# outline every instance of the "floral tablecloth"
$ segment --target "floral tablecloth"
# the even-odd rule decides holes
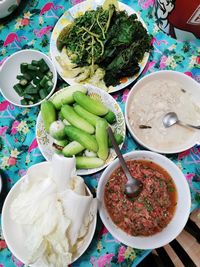
[[[15,182],[26,173],[28,167],[39,162],[44,161],[35,138],[35,123],[39,111],[39,107],[28,109],[14,106],[7,101],[0,95],[0,164],[1,174],[4,181],[4,190],[1,196],[2,200]],[[49,43],[51,32],[56,22],[66,9],[80,1],[73,0],[69,1],[63,0],[54,0],[50,2],[43,0],[36,0],[28,1],[24,0],[21,4],[20,8],[7,19],[0,22],[0,66],[8,56],[21,49],[27,49],[32,48],[48,53],[49,51]],[[152,6],[155,0],[125,0],[123,2],[133,7],[144,20],[147,25],[149,31],[153,36],[152,43],[154,48],[150,55],[148,62],[141,76],[163,69],[177,70],[190,76],[200,83],[200,41],[186,42],[179,42],[171,38],[160,31],[154,22],[152,14]],[[136,266],[149,252],[128,247],[122,244],[112,236],[102,224],[99,218],[95,234],[92,243],[82,257],[72,264],[73,267],[77,266],[81,267],[92,266],[96,266],[100,267],[107,266]],[[183,172],[190,186],[192,197],[192,209],[196,208],[200,206],[200,146],[197,145],[189,150],[169,157],[176,163]],[[12,255],[7,246],[1,233],[0,240],[0,267],[4,267],[23,266],[23,264]],[[123,149],[123,153],[134,150],[143,149],[132,138],[128,131]],[[84,177],[85,181],[94,194],[101,174],[101,172],[96,174]],[[113,95],[123,110],[130,87]],[[63,85],[63,81],[58,80],[58,88]]]

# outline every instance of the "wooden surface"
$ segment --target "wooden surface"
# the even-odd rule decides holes
[[[189,233],[184,230],[183,230],[179,236],[177,237],[177,241],[179,242],[189,255],[197,266],[200,267],[200,244],[198,244],[194,237],[192,237]],[[165,248],[176,267],[185,267],[176,255],[173,250],[169,245],[166,245]],[[191,214],[190,218],[200,227],[200,209],[197,210]],[[198,216],[199,214],[199,218]]]

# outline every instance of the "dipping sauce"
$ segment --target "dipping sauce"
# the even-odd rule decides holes
[[[187,128],[176,124],[169,128],[165,128],[162,121],[164,115],[169,112],[176,112],[180,120],[195,125],[200,125],[200,93],[198,99],[193,97],[191,93],[179,83],[172,80],[166,80],[156,79],[158,80],[151,81],[142,86],[133,93],[129,103],[129,107],[127,113],[128,120],[131,128],[135,135],[140,140],[148,147],[152,149],[169,152],[176,150],[181,150],[185,148],[185,146],[193,146],[196,140],[197,130]]]
[[[129,199],[124,193],[124,185],[127,179],[121,167],[118,167],[111,175],[105,187],[104,196],[104,200],[106,208],[113,222],[120,228],[127,233],[134,236],[149,236],[157,233],[163,230],[173,217],[176,208],[177,198],[177,191],[174,183],[170,175],[160,166],[150,161],[142,160],[131,160],[126,162],[129,169],[132,175],[143,183],[143,189],[139,196],[135,199]]]

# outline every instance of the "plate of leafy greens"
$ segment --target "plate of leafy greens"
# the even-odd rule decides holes
[[[151,47],[151,36],[148,34],[146,26],[142,19],[132,8],[125,4],[115,0],[95,1],[88,0],[80,3],[69,9],[62,15],[55,26],[51,36],[50,45],[50,54],[60,76],[70,85],[77,84],[90,84],[100,88],[110,93],[115,92],[124,88],[134,81],[140,74],[144,68],[148,60],[149,54]]]

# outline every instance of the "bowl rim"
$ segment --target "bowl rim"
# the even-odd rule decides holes
[[[4,98],[12,104],[19,107],[23,107],[27,108],[34,107],[39,105],[44,101],[48,99],[53,93],[55,90],[57,82],[58,76],[56,68],[51,58],[45,53],[35,49],[23,49],[21,50],[16,52],[7,57],[6,59],[0,67],[0,74],[4,67],[9,61],[11,59],[17,55],[20,54],[30,53],[35,53],[39,54],[49,62],[53,70],[53,81],[55,78],[55,81],[52,89],[48,95],[43,99],[41,101],[34,104],[28,105],[24,105],[16,103],[7,98],[4,93],[4,89],[3,91],[1,87],[0,90],[0,91]]]
[[[167,226],[160,232],[154,235],[145,237],[142,236],[136,237],[126,234],[123,230],[116,226],[110,217],[105,208],[103,199],[104,193],[104,188],[107,181],[110,175],[117,167],[116,165],[120,166],[119,159],[117,158],[104,170],[99,180],[97,190],[98,208],[100,217],[103,223],[110,233],[117,239],[124,244],[131,247],[139,249],[155,249],[163,246],[167,244],[177,237],[181,232],[184,228],[189,216],[191,208],[191,196],[189,186],[186,179],[184,175],[175,163],[163,155],[155,152],[142,150],[138,151],[132,151],[127,153],[123,155],[126,161],[126,158],[131,159],[140,159],[149,160],[142,157],[149,157],[154,163],[153,157],[158,159],[163,160],[172,166],[175,171],[179,177],[185,193],[185,202],[188,204],[184,206],[185,212],[181,219],[181,224],[177,225],[177,228],[173,236],[166,235],[165,241],[160,244],[155,244],[154,242],[150,245],[145,243],[145,239],[147,239],[161,234],[163,230],[165,230]],[[128,241],[123,239],[121,235],[122,232],[127,236],[133,239]],[[176,209],[172,219],[169,223],[173,220],[178,209]],[[140,238],[139,244],[133,244],[139,242],[136,240],[133,238]],[[177,188],[178,182],[172,178]],[[181,199],[177,197],[177,202],[181,203]],[[156,162],[155,163],[162,167],[162,165]],[[168,169],[163,167],[168,173]],[[177,189],[177,194],[181,191]],[[113,224],[116,227],[112,227]]]
[[[23,183],[27,176],[27,174],[25,174],[18,180],[10,190],[3,204],[2,211],[1,222],[2,228],[2,232],[7,243],[8,247],[15,257],[17,257],[20,261],[24,263],[22,257],[16,253],[15,254],[15,250],[8,240],[10,238],[7,238],[7,232],[5,229],[5,223],[6,213],[8,213],[10,212],[6,209],[11,206],[9,206],[9,201],[12,196],[16,190],[18,191],[21,184]],[[88,232],[90,231],[91,233],[87,240],[86,240],[83,249],[82,247],[82,251],[79,247],[80,251],[80,254],[78,255],[74,255],[71,264],[80,258],[85,252],[88,248],[91,243],[95,233],[97,222],[97,210],[90,225],[89,224],[89,228],[91,228]],[[29,170],[36,167],[40,165],[40,166],[45,165],[50,166],[52,162],[44,161],[43,162],[39,162],[35,164],[30,166],[27,170],[29,169]],[[85,182],[85,186],[87,191],[90,195],[92,195],[91,191]],[[86,237],[87,239],[87,234]]]
[[[189,149],[193,146],[199,143],[198,140],[194,141],[193,145],[190,144],[184,145],[184,148],[167,150],[158,149],[155,147],[150,146],[147,144],[146,144],[135,134],[130,125],[128,117],[128,106],[132,95],[134,91],[135,90],[138,90],[138,88],[136,89],[134,88],[137,86],[138,86],[144,81],[149,79],[149,77],[155,76],[159,77],[160,74],[169,74],[181,76],[179,77],[181,78],[185,77],[183,78],[190,80],[192,83],[197,85],[198,84],[194,79],[187,75],[182,72],[171,70],[161,70],[154,72],[147,75],[143,77],[134,84],[131,88],[126,101],[125,106],[125,110],[124,115],[126,124],[129,131],[131,135],[136,141],[139,144],[143,147],[154,152],[156,152],[162,154],[173,154],[182,152]]]

